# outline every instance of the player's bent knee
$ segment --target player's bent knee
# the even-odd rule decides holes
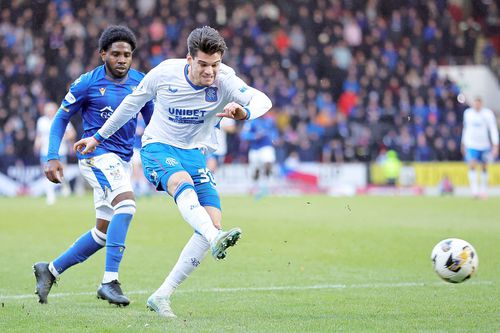
[[[177,200],[180,195],[184,192],[188,190],[192,190],[192,191],[196,196],[196,191],[193,184],[189,182],[183,182],[182,184],[181,182],[173,192],[172,196],[173,196],[175,202],[177,203]],[[195,199],[198,201],[198,198]]]
[[[177,172],[169,177],[167,185],[168,190],[169,191],[167,192],[173,196],[180,188],[183,184],[190,184],[194,187],[194,184],[190,176],[187,172]]]

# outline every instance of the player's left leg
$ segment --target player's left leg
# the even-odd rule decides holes
[[[210,246],[209,242],[200,234],[195,232],[184,247],[179,257],[177,262],[161,286],[148,298],[147,305],[148,308],[155,311],[161,316],[169,318],[174,318],[176,317],[170,306],[170,298],[176,289],[200,264],[206,255]]]
[[[177,262],[163,283],[148,299],[147,306],[150,310],[156,311],[161,316],[169,318],[174,318],[176,317],[171,308],[171,297],[174,292],[184,280],[190,276],[200,264],[205,257],[210,247],[210,243],[199,233],[195,232],[183,249],[179,257]],[[204,205],[216,228],[221,229],[221,221],[222,217],[221,210],[217,207]],[[210,205],[220,205],[220,200],[216,197],[208,198],[200,194],[202,203],[207,204],[207,198]],[[234,243],[238,240],[234,238]]]
[[[479,189],[479,194],[480,198],[485,199],[488,197],[488,168],[487,163],[482,163],[481,166],[480,184]]]

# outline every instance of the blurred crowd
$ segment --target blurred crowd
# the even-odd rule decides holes
[[[277,0],[273,1],[213,0],[118,0],[108,1],[86,0],[14,0],[0,2],[0,168],[15,164],[37,164],[38,158],[33,151],[36,121],[48,101],[61,102],[70,83],[82,73],[101,64],[96,43],[101,32],[108,24],[125,24],[137,34],[139,45],[134,55],[134,67],[145,72],[169,57],[185,57],[187,50],[185,39],[194,26],[210,25],[218,29],[226,39],[229,49],[223,61],[233,67],[247,83],[267,93],[275,104],[269,116],[274,118],[280,134],[275,143],[279,162],[293,154],[303,161],[341,162],[346,161],[373,161],[387,150],[395,150],[402,161],[461,160],[460,143],[462,113],[465,107],[457,101],[458,87],[450,80],[437,76],[438,65],[483,63],[498,71],[498,40],[500,25],[499,9],[495,1],[409,0],[394,1],[364,0]],[[247,145],[237,132],[228,136],[227,162],[246,162]],[[78,119],[74,119],[75,128],[79,128]]]

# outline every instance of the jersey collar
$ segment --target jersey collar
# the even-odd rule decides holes
[[[196,85],[189,79],[188,74],[188,68],[189,64],[186,64],[184,69],[184,73],[186,81],[196,90],[200,90],[206,88],[205,86],[200,86]]]

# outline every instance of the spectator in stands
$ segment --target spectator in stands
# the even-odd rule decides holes
[[[498,5],[494,2],[477,5],[483,9],[471,15],[456,3],[406,0],[393,2],[379,1],[257,1],[255,6],[239,1],[125,1],[119,6],[91,1],[63,1],[49,0],[42,2],[0,2],[0,123],[5,141],[0,149],[0,159],[4,164],[6,151],[16,151],[8,157],[21,164],[37,163],[32,150],[35,135],[36,109],[48,100],[62,100],[61,93],[77,75],[98,65],[92,54],[98,34],[104,25],[126,23],[146,45],[134,56],[137,69],[147,71],[161,59],[168,57],[183,57],[187,51],[182,38],[195,26],[216,22],[231,48],[226,62],[244,74],[248,83],[269,94],[274,102],[276,112],[290,115],[290,128],[279,133],[283,143],[298,148],[298,144],[287,143],[285,138],[296,132],[299,121],[311,123],[327,108],[333,118],[337,112],[346,115],[345,126],[352,140],[341,139],[346,160],[367,160],[376,158],[371,146],[380,146],[386,138],[401,143],[416,138],[422,130],[426,133],[426,145],[435,152],[453,147],[445,137],[439,150],[440,125],[446,123],[453,141],[461,130],[462,107],[455,102],[458,89],[455,84],[437,77],[436,65],[473,63],[477,54],[486,63],[498,66],[495,72],[500,73],[498,27]],[[324,132],[312,142],[322,149],[330,144],[332,136],[326,125]],[[228,160],[241,161],[245,150],[229,143]],[[400,153],[405,160],[415,160],[417,151],[413,148]],[[366,115],[384,124],[375,130]],[[450,124],[446,115],[451,112],[456,115],[456,123]],[[445,153],[434,158],[457,158],[452,154]],[[374,134],[373,142],[366,142],[367,132]],[[316,153],[313,160],[320,161],[322,153]],[[417,123],[415,112],[424,114]],[[274,77],[268,82],[263,82],[262,77]],[[363,153],[356,153],[355,147],[362,148]],[[201,14],[192,17],[193,11]],[[8,142],[16,144],[11,149]]]

